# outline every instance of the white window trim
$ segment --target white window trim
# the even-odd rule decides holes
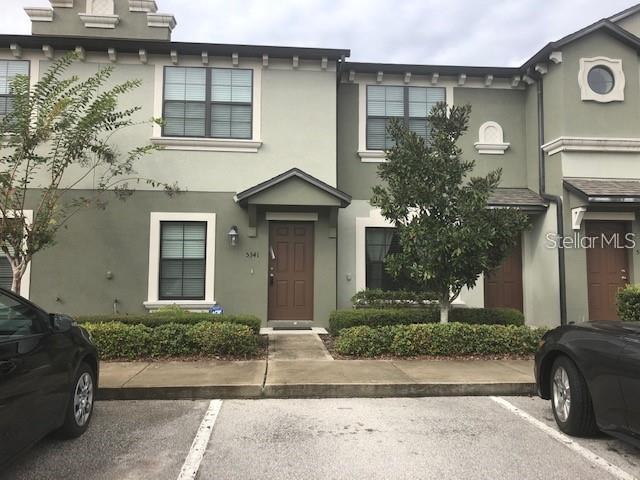
[[[257,153],[262,146],[261,135],[261,81],[262,66],[255,61],[246,60],[247,65],[242,64],[238,68],[253,70],[252,124],[252,139],[225,139],[204,137],[200,138],[172,137],[162,137],[162,127],[154,122],[151,142],[162,146],[168,150],[178,150],[191,151],[195,150],[214,151],[228,151],[250,153]],[[154,92],[154,118],[162,118],[164,97],[164,67],[169,65],[158,63],[155,67]],[[231,61],[227,62],[219,59],[211,59],[206,65],[192,58],[180,59],[178,66],[186,67],[233,68]]]
[[[150,217],[148,295],[144,306],[149,310],[154,310],[169,305],[179,305],[185,308],[195,310],[206,310],[215,303],[214,294],[216,213],[211,213],[151,212]],[[207,222],[205,281],[205,300],[159,300],[159,274],[160,252],[160,225],[162,221],[201,222]]]
[[[24,274],[21,281],[20,290],[20,295],[25,298],[29,299],[30,293],[31,262],[29,262],[27,266]],[[23,214],[27,225],[31,225],[33,222],[33,210],[23,210]],[[15,217],[15,212],[8,212],[9,219]],[[1,251],[0,255],[4,255]]]
[[[625,76],[622,66],[622,61],[619,59],[612,59],[607,57],[599,56],[598,57],[584,58],[580,58],[580,67],[578,77],[578,82],[581,93],[581,100],[586,101],[595,101],[601,103],[606,103],[616,101],[624,101]],[[609,69],[613,75],[614,79],[614,85],[611,91],[606,94],[599,94],[592,90],[588,83],[588,74],[591,69],[601,65]]]
[[[383,82],[377,82],[374,76],[369,79],[357,79],[355,83],[359,85],[358,94],[359,97],[358,102],[358,149],[357,153],[362,163],[381,163],[386,162],[386,153],[382,150],[371,150],[367,149],[366,136],[367,112],[367,85],[397,86],[436,87],[445,87],[445,101],[450,108],[453,104],[453,92],[454,88],[453,84],[443,83],[439,83],[435,85],[428,79],[416,79],[412,78],[409,84],[404,83],[403,76],[395,75],[384,76]]]
[[[393,228],[396,226],[383,217],[379,208],[372,208],[369,213],[369,217],[356,217],[355,244],[355,255],[356,265],[355,282],[356,292],[366,289],[366,228],[372,227],[383,228]],[[454,305],[466,305],[460,294],[452,303]]]

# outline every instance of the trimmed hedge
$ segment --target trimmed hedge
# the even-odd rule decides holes
[[[420,293],[408,291],[387,291],[380,289],[367,289],[358,292],[350,299],[355,308],[417,308],[425,307],[432,304],[437,301],[437,295],[427,292]]]
[[[503,325],[472,325],[457,323],[449,324],[420,324],[389,326],[374,328],[366,326],[359,326],[343,330],[340,336],[336,339],[335,348],[338,353],[351,356],[372,357],[383,355],[391,355],[404,357],[413,356],[454,356],[477,355],[527,355],[535,352],[546,329],[533,329],[525,326]]]
[[[114,321],[100,323],[87,322],[82,325],[91,335],[102,359],[126,359],[130,360],[146,358],[173,357],[203,355],[228,355],[249,357],[258,354],[258,337],[248,325],[223,322],[202,322],[192,325],[181,323],[171,323],[159,324],[153,328],[142,324],[130,324]]]
[[[440,318],[439,308],[435,306],[427,308],[415,309],[399,308],[338,310],[330,313],[329,324],[330,333],[338,336],[343,329],[358,326],[380,327],[381,326],[438,323]],[[453,308],[449,315],[449,321],[470,324],[501,325],[524,325],[524,317],[522,313],[514,309],[498,308]]]
[[[251,315],[216,315],[208,313],[181,311],[173,310],[160,310],[157,312],[147,314],[117,315],[85,315],[75,317],[76,322],[83,325],[101,323],[120,323],[128,325],[142,325],[153,328],[168,324],[174,324],[193,325],[204,322],[213,323],[229,323],[248,326],[254,334],[258,334],[260,329],[261,323],[260,319]]]
[[[640,285],[628,285],[624,288],[619,290],[617,294],[617,307],[619,318],[623,321],[631,322],[632,321],[636,322],[640,321]]]

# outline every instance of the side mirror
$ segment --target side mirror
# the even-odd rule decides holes
[[[73,319],[65,315],[59,314],[50,314],[50,323],[52,328],[54,332],[58,332],[62,333],[70,331],[74,323]]]

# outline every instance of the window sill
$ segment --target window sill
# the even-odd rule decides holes
[[[200,151],[213,151],[234,152],[257,153],[262,145],[262,141],[226,139],[203,138],[169,137],[153,137],[150,139],[152,144],[160,146],[167,150]]]
[[[508,148],[510,147],[510,143],[491,143],[493,144],[475,142],[474,146],[476,150],[477,150],[479,154],[503,155]]]
[[[358,151],[358,155],[363,163],[381,163],[386,162],[386,152],[379,150],[366,150],[362,151]]]
[[[143,303],[145,308],[150,311],[155,311],[164,307],[175,305],[191,311],[204,311],[208,312],[209,308],[215,304],[215,301],[199,300],[157,300],[155,301],[147,301]]]

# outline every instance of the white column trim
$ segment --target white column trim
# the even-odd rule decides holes
[[[215,303],[214,291],[215,269],[215,247],[216,213],[205,213],[157,212],[150,212],[149,246],[149,268],[147,301],[143,303],[146,308],[152,310],[167,305],[180,305],[190,309],[206,309]],[[160,225],[161,221],[190,221],[207,222],[206,266],[205,277],[205,300],[159,300],[159,273],[160,251]]]

